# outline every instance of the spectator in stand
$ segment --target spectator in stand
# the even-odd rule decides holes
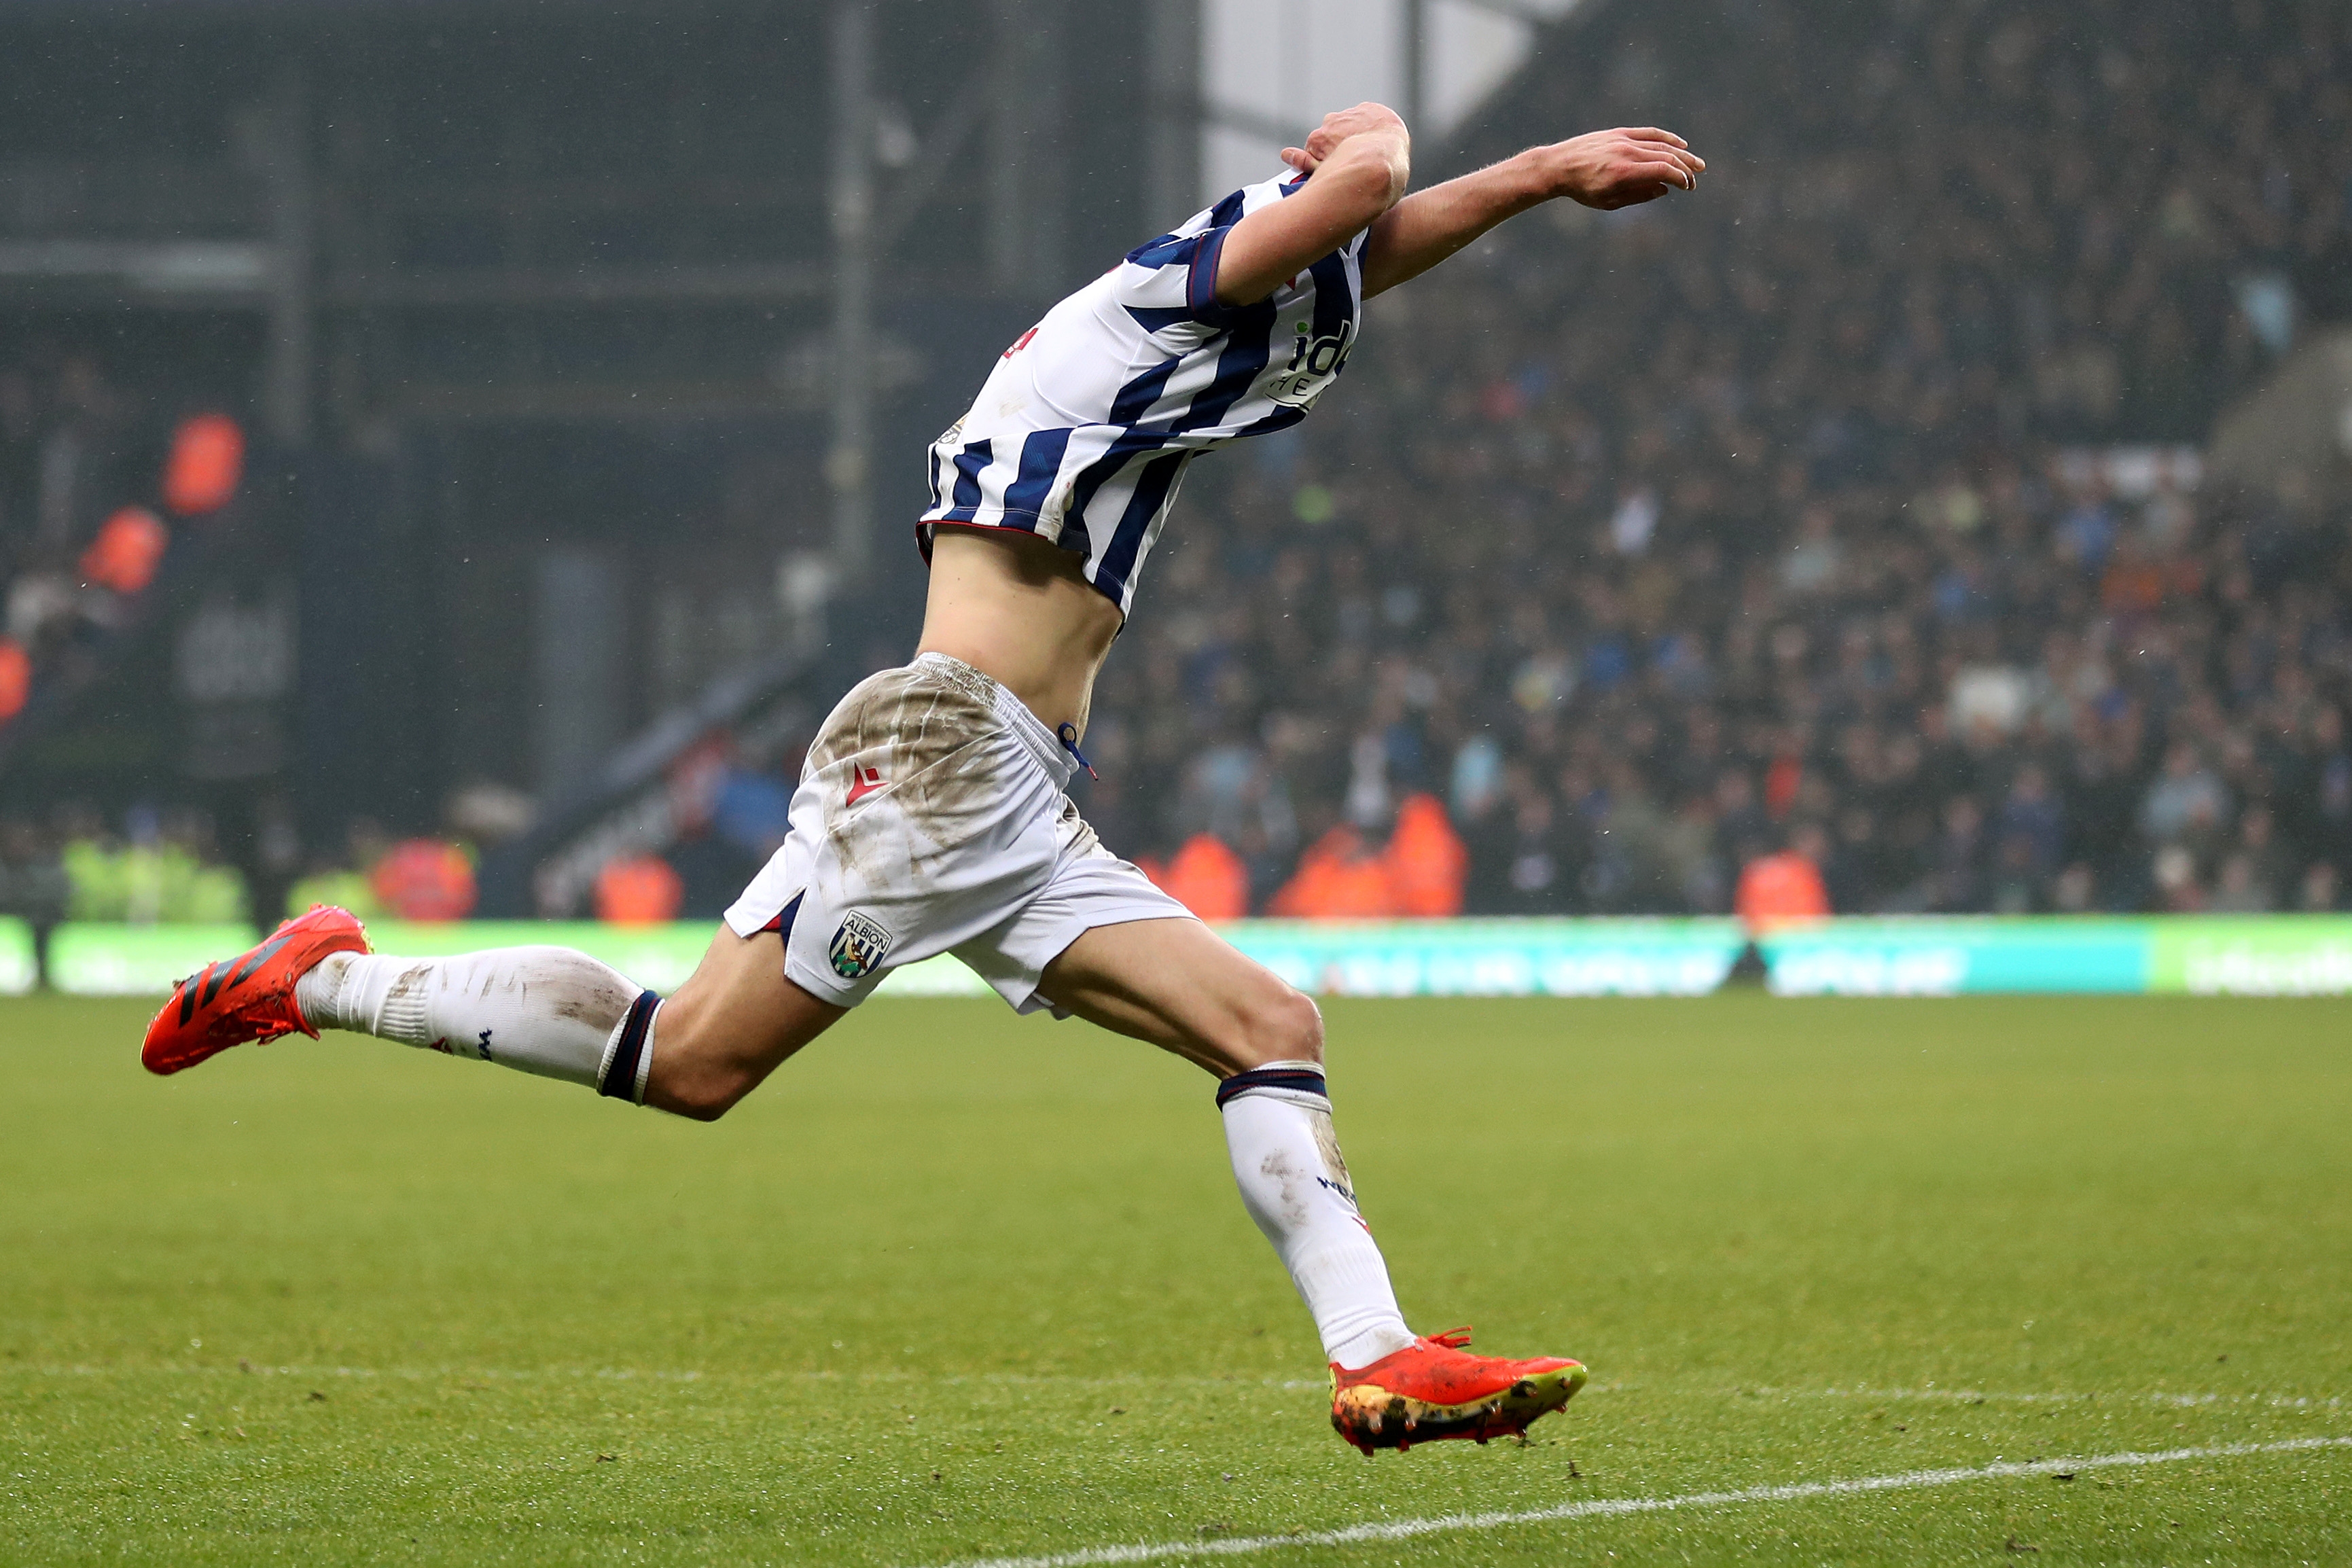
[[[37,981],[47,985],[49,934],[65,917],[72,897],[71,885],[53,839],[36,824],[24,818],[0,823],[0,912],[25,921],[33,934]]]
[[[464,847],[442,839],[413,838],[394,844],[375,865],[371,874],[371,884],[380,905],[397,919],[424,921],[460,921],[472,911],[477,897],[473,857]]]
[[[1784,849],[1751,860],[1741,872],[1735,900],[1735,911],[1753,933],[1793,921],[1823,918],[1832,912],[1829,894],[1820,868],[1828,852],[1828,836],[1816,825],[1805,823],[1792,830]]]
[[[1229,921],[1247,915],[1251,906],[1249,871],[1241,858],[1213,834],[1203,832],[1188,840],[1166,867],[1153,872],[1153,881],[1204,921]]]
[[[595,917],[602,922],[623,925],[653,925],[677,919],[684,904],[685,887],[677,873],[658,856],[640,855],[617,857],[600,868],[593,886]]]

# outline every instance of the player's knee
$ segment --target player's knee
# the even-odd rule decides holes
[[[707,1123],[719,1120],[742,1097],[719,1091],[698,1095],[670,1097],[672,1103],[666,1107],[688,1119]]]
[[[662,1071],[658,1060],[646,1086],[646,1102],[674,1114],[702,1122],[717,1121],[745,1097],[751,1086],[738,1075],[688,1067],[682,1070]]]
[[[1248,1023],[1250,1054],[1258,1061],[1322,1061],[1324,1027],[1319,1010],[1309,996],[1286,984],[1274,991],[1251,1009]]]

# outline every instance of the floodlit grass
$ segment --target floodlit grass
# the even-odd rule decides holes
[[[0,1559],[11,1562],[825,1563],[898,1564],[1231,1536],[2072,1455],[2352,1434],[2352,1005],[2178,1001],[1783,1002],[1738,995],[1706,1002],[1409,1002],[1331,1005],[1333,1081],[1349,1160],[1417,1327],[1475,1322],[1482,1348],[1580,1354],[1594,1384],[1529,1447],[1443,1444],[1366,1462],[1331,1435],[1311,1326],[1234,1194],[1206,1078],[1145,1047],[977,1003],[877,1003],[820,1042],[721,1125],[695,1126],[495,1068],[341,1036],[239,1051],[172,1081],[138,1069],[139,1006],[37,1000],[0,1007]],[[2342,1562],[2352,1559],[2352,1448],[1519,1527],[1247,1558],[1293,1563],[1607,1561],[1929,1562]]]

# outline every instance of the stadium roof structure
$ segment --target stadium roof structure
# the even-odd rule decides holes
[[[655,5],[385,4],[376,0],[172,0],[141,5],[0,4],[0,46],[29,69],[0,117],[0,310],[257,310],[268,319],[263,428],[282,447],[391,425],[824,418],[845,565],[854,573],[869,547],[871,428],[877,400],[917,387],[941,353],[877,326],[881,307],[951,298],[971,301],[986,332],[1096,269],[1097,258],[1190,208],[1196,174],[1192,0],[1095,7],[1058,0]]]

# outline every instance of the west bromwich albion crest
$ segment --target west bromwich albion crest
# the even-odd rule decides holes
[[[831,940],[829,953],[831,964],[842,978],[856,980],[875,971],[895,940],[891,933],[877,921],[863,913],[853,911],[845,918]]]

